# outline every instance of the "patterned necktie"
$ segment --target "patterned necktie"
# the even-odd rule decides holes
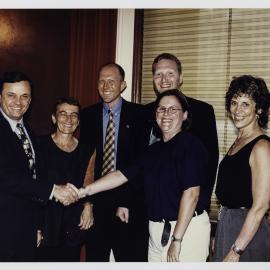
[[[17,127],[16,125],[17,130],[16,134],[20,140],[26,155],[29,161],[29,167],[32,173],[33,179],[36,179],[36,174],[34,157],[31,146],[29,140],[24,131],[22,124],[18,123],[17,122]]]
[[[110,109],[108,112],[109,116],[109,119],[106,132],[106,136],[105,143],[103,151],[103,161],[102,172],[102,176],[112,171],[114,171],[114,164],[115,160],[114,153],[115,133],[115,124],[113,118],[113,113]]]

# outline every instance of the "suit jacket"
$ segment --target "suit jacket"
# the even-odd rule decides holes
[[[147,145],[145,123],[143,115],[144,111],[143,106],[141,105],[128,102],[123,99],[121,111],[118,138],[117,160],[116,169],[120,170],[130,164],[143,150]],[[103,103],[99,103],[84,109],[81,114],[80,125],[80,141],[85,144],[87,144],[90,152],[93,152],[96,148],[96,158],[94,176],[95,180],[101,177],[102,170],[103,148]],[[118,206],[122,206],[130,208],[130,196],[132,196],[131,191],[126,184],[113,190],[103,192],[91,197],[94,204],[94,212],[96,216],[100,214],[97,212],[103,213],[107,210],[115,217],[115,212]],[[139,178],[134,181],[142,181]]]
[[[0,230],[0,261],[32,261],[34,258],[34,251],[36,246],[37,228],[37,218],[38,202],[46,202],[49,198],[53,185],[46,183],[42,183],[37,180],[33,180],[31,172],[29,168],[29,163],[20,141],[17,136],[12,130],[9,124],[0,112],[0,201],[0,211],[1,215]],[[27,131],[32,139],[30,139],[33,144],[34,142],[31,132],[28,128]],[[36,160],[38,159],[36,152]]]
[[[210,209],[211,197],[215,181],[218,162],[219,157],[218,140],[216,125],[215,116],[213,107],[209,104],[205,102],[186,96],[186,98],[190,107],[192,118],[191,126],[189,130],[192,134],[196,135],[203,143],[208,153],[208,163],[207,176],[203,187],[204,191],[204,197],[205,195],[208,202],[206,211]],[[147,131],[149,141],[150,134],[154,122],[155,116],[155,102],[145,105],[146,115],[148,115],[148,124]]]

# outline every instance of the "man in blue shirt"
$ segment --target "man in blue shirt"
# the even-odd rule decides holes
[[[88,146],[90,152],[96,150],[96,154],[94,178],[97,179],[110,171],[123,168],[132,162],[144,148],[147,144],[146,137],[144,131],[145,129],[143,113],[143,106],[126,101],[121,97],[121,93],[126,89],[125,73],[122,67],[115,63],[110,63],[101,67],[99,72],[98,89],[102,102],[95,104],[84,109],[81,114],[81,120],[80,141]],[[135,192],[130,189],[127,184],[114,190],[104,192],[95,196],[91,199],[93,203],[94,221],[94,226],[89,232],[89,236],[86,245],[86,261],[109,261],[110,251],[112,250],[116,261],[147,261],[147,256],[148,236],[146,211],[142,189]]]

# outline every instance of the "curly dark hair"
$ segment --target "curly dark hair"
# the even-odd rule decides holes
[[[182,127],[181,128],[182,130],[186,130],[190,128],[191,124],[192,117],[189,104],[188,103],[185,96],[180,90],[176,89],[173,89],[162,92],[159,96],[158,96],[155,102],[155,108],[154,113],[156,113],[156,109],[157,109],[162,98],[166,96],[172,96],[176,97],[176,98],[181,105],[183,112],[186,112],[187,110],[188,115],[186,120],[182,123]],[[155,120],[155,131],[160,137],[161,133],[161,132]]]
[[[230,106],[232,98],[243,95],[247,95],[254,100],[255,104],[256,112],[258,115],[258,123],[260,127],[266,129],[267,127],[269,111],[270,101],[270,94],[264,79],[256,77],[249,75],[241,75],[243,76],[236,77],[232,80],[225,96],[225,105],[227,112],[230,112]]]

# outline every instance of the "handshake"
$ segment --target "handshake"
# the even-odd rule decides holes
[[[67,206],[73,203],[86,196],[87,194],[86,188],[81,188],[79,189],[71,183],[67,183],[66,185],[54,185],[53,196],[57,202],[58,201],[64,205]]]

